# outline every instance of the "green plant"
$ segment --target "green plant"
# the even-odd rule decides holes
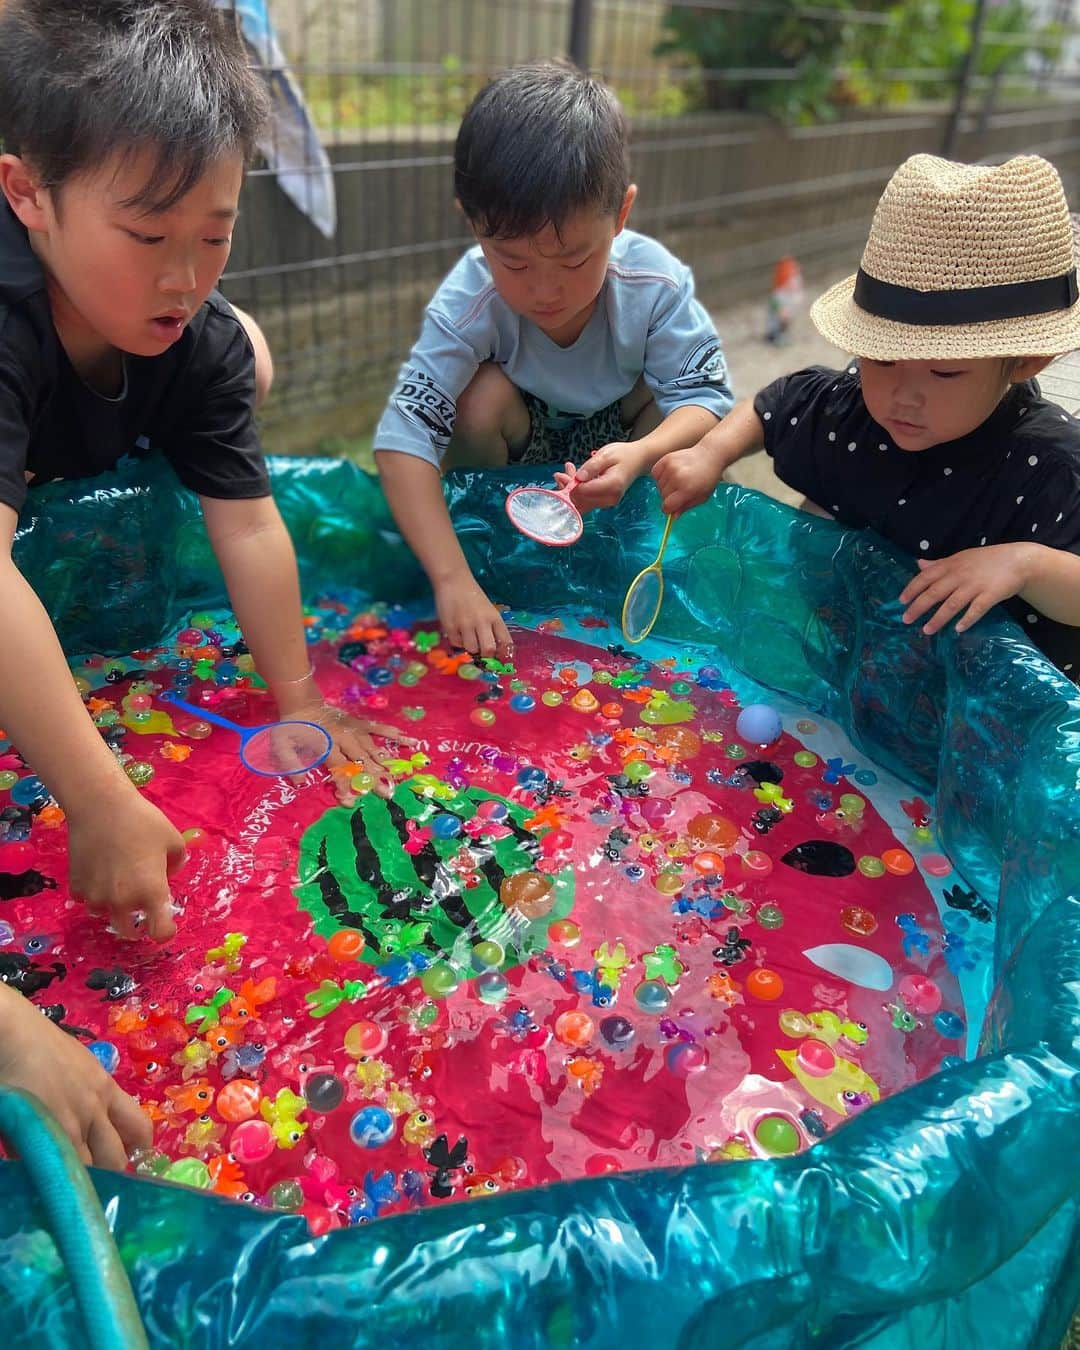
[[[809,121],[829,116],[833,110],[834,71],[838,56],[851,41],[852,24],[844,19],[822,19],[820,3],[813,0],[777,0],[732,11],[683,4],[669,6],[664,21],[665,35],[656,48],[656,55],[684,54],[700,67],[703,104],[710,109],[734,109],[767,112],[786,121]],[[830,8],[837,12],[854,9],[853,0],[830,0]]]
[[[937,97],[952,94],[970,40],[974,0],[903,0],[883,6],[884,23],[856,30],[846,53],[849,85],[857,102],[881,106],[909,102],[914,98]]]
[[[952,95],[970,41],[975,9],[975,0],[901,0],[886,7],[886,23],[873,31],[859,30],[850,51],[851,82],[859,101],[882,106],[919,97]],[[1031,5],[1025,0],[1005,0],[988,8],[974,71],[976,97],[985,87],[987,103],[991,102],[1005,79],[1029,68],[1032,52],[1051,64],[1059,57],[1064,34],[1061,24],[1048,23],[1037,29]]]
[[[879,107],[919,98],[952,96],[971,38],[976,0],[828,0],[833,17],[823,18],[820,0],[763,0],[735,11],[688,5],[670,5],[665,17],[665,36],[656,49],[658,55],[682,54],[701,68],[701,100],[708,109],[742,109],[767,112],[786,122],[804,122],[832,117],[840,103],[871,104]],[[1037,28],[1030,0],[1000,0],[987,11],[975,73],[990,102],[1005,79],[1031,69],[1031,52],[1052,63],[1060,53],[1065,30],[1053,22]],[[775,79],[744,74],[754,70],[779,72]]]

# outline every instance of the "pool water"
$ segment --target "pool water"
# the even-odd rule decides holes
[[[651,639],[629,650],[606,620],[580,611],[510,614],[517,644],[512,668],[447,652],[433,622],[397,609],[360,614],[339,594],[309,610],[311,653],[325,691],[356,713],[398,726],[418,742],[393,751],[394,798],[385,803],[355,773],[356,805],[339,807],[323,770],[301,783],[255,777],[239,763],[237,737],[170,708],[155,695],[175,684],[188,700],[249,726],[273,716],[228,614],[196,614],[163,648],[73,664],[90,711],[134,779],[188,836],[189,862],[175,882],[179,934],[164,950],[119,942],[67,896],[62,814],[9,746],[0,757],[0,976],[21,988],[89,1045],[154,1120],[155,1150],[137,1160],[138,1171],[304,1214],[316,1231],[425,1205],[572,1177],[694,1162],[779,1157],[811,1147],[855,1114],[974,1050],[986,1002],[993,937],[990,907],[956,874],[936,842],[934,806],[863,758],[838,727],[743,680],[706,652]]]

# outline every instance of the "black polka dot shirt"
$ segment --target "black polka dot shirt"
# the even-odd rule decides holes
[[[862,399],[857,369],[854,365],[841,372],[814,367],[780,378],[761,391],[754,402],[778,476],[849,527],[871,527],[914,557],[941,558],[965,549],[1010,542],[1028,541],[1080,554],[1080,420],[1041,397],[1035,381],[1013,387],[985,422],[965,437],[915,453],[902,451],[870,416]],[[1036,644],[1072,679],[1080,678],[1080,628],[1051,621],[1017,597],[1005,606]]]

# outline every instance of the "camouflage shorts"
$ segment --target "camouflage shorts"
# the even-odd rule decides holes
[[[545,404],[526,391],[520,390],[529,414],[530,432],[528,441],[519,453],[511,453],[510,463],[583,463],[596,450],[612,442],[625,440],[628,431],[621,420],[621,399],[591,415],[572,419],[565,425],[555,425],[549,421]]]

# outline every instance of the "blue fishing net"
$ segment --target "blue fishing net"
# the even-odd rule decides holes
[[[867,756],[935,797],[943,844],[963,877],[998,903],[994,988],[976,1060],[957,1064],[870,1109],[798,1157],[590,1179],[418,1211],[312,1240],[302,1219],[268,1214],[158,1182],[94,1173],[152,1343],[195,1347],[317,1345],[770,1347],[1056,1346],[1080,1295],[1080,700],[1007,619],[989,618],[973,633],[927,639],[902,624],[896,598],[911,568],[881,539],[808,518],[738,487],[722,487],[710,503],[677,522],[665,559],[665,601],[655,633],[715,648],[747,675],[838,721]],[[192,610],[222,603],[221,585],[195,501],[162,466],[137,466],[36,492],[18,533],[15,557],[51,610],[68,651],[122,652],[156,643]],[[454,521],[473,569],[494,596],[538,613],[575,603],[617,619],[627,582],[654,557],[663,522],[651,484],[639,484],[616,510],[594,514],[573,549],[545,550],[513,531],[502,507],[508,489],[531,479],[526,471],[457,474],[446,485]],[[376,482],[339,461],[274,461],[275,493],[297,545],[306,594],[342,586],[390,602],[422,599],[425,580],[394,528]],[[80,1342],[72,1295],[20,1164],[0,1166],[0,1288],[13,1343],[62,1346]]]

